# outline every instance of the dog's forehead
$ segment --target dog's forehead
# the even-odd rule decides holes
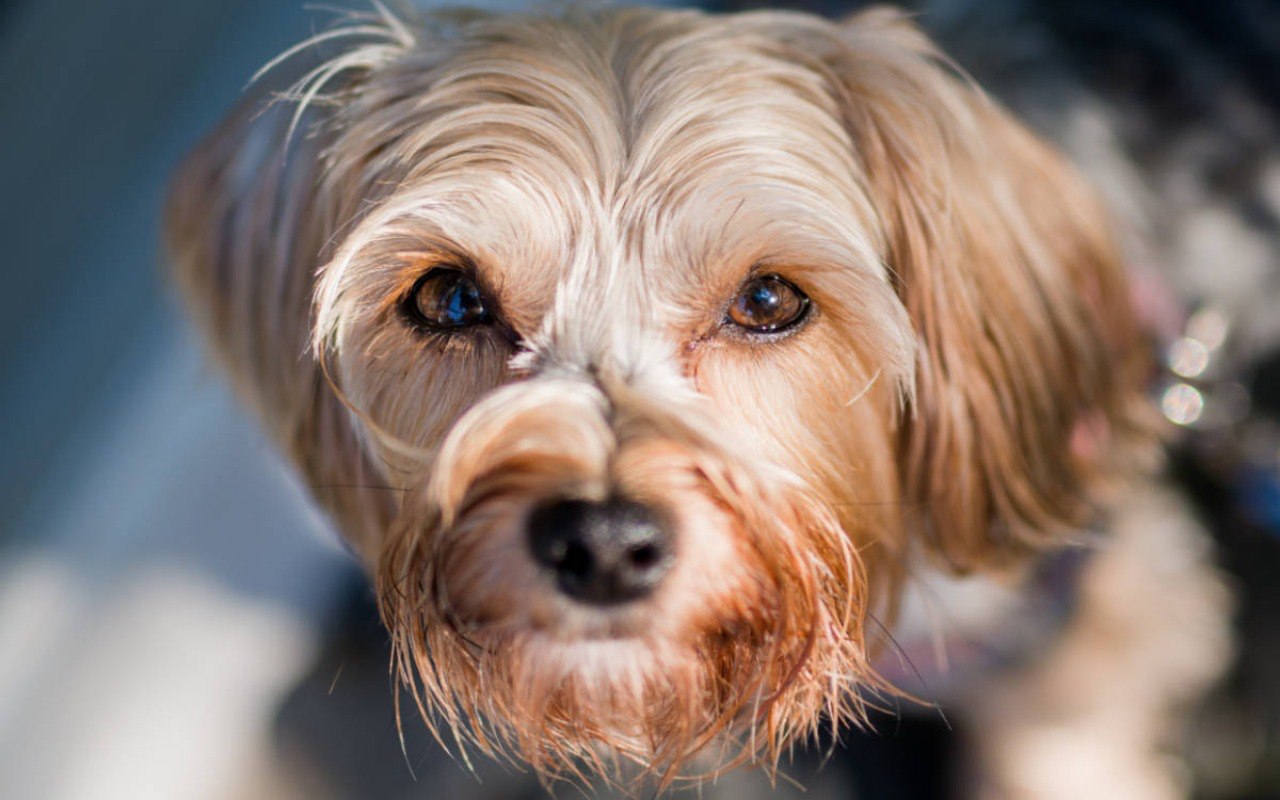
[[[874,216],[858,179],[853,148],[822,70],[759,26],[709,17],[652,13],[596,25],[547,22],[536,25],[494,23],[451,47],[447,57],[422,71],[423,86],[391,133],[406,168],[401,201],[466,251],[515,302],[511,312],[532,322],[559,304],[581,318],[585,307],[633,307],[640,296],[648,314],[700,314],[697,302],[734,286],[760,257],[788,258],[817,242],[866,254],[867,245],[854,222]],[[412,83],[411,64],[384,77],[390,83]],[[407,96],[405,84],[380,90]]]

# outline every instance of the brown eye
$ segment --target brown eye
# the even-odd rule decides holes
[[[465,271],[449,268],[438,268],[430,271],[417,281],[406,300],[405,309],[410,318],[428,328],[440,330],[456,330],[476,325],[487,324],[491,319],[480,290],[475,281]]]
[[[792,284],[776,275],[767,275],[749,280],[740,290],[730,306],[727,313],[728,321],[745,330],[754,333],[771,333],[785,330],[799,323],[808,315],[810,304],[808,297]]]

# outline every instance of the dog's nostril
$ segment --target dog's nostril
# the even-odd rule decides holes
[[[559,540],[554,547],[559,553],[559,557],[554,559],[554,567],[557,571],[571,576],[580,577],[588,576],[593,569],[594,561],[591,552],[584,543],[576,541]]]
[[[656,545],[650,544],[630,548],[627,552],[627,557],[633,567],[642,568],[646,568],[658,563],[661,557],[661,551]]]
[[[528,523],[529,546],[535,562],[555,578],[558,588],[565,594],[581,602],[608,605],[636,599],[652,591],[669,567],[671,551],[668,532],[656,514],[646,506],[630,501],[613,499],[602,503],[579,500],[556,500],[538,507],[531,513]]]

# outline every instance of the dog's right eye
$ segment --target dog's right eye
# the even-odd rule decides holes
[[[451,268],[437,268],[429,271],[418,280],[406,299],[404,308],[410,319],[424,327],[435,330],[450,331],[488,323],[492,320],[480,289],[472,277],[462,270]]]
[[[727,311],[726,321],[749,333],[762,334],[779,333],[796,326],[808,316],[810,309],[810,299],[793,284],[777,275],[765,275],[754,278],[743,285]]]

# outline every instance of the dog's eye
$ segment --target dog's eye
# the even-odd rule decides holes
[[[747,331],[755,333],[771,333],[785,330],[801,322],[808,314],[810,307],[810,299],[791,283],[776,275],[767,275],[751,279],[744,285],[729,307],[727,314],[728,321]]]
[[[475,281],[465,271],[449,268],[438,268],[430,271],[418,280],[407,299],[406,310],[411,318],[429,328],[444,330],[453,330],[488,323],[491,317],[485,306],[482,294]]]

